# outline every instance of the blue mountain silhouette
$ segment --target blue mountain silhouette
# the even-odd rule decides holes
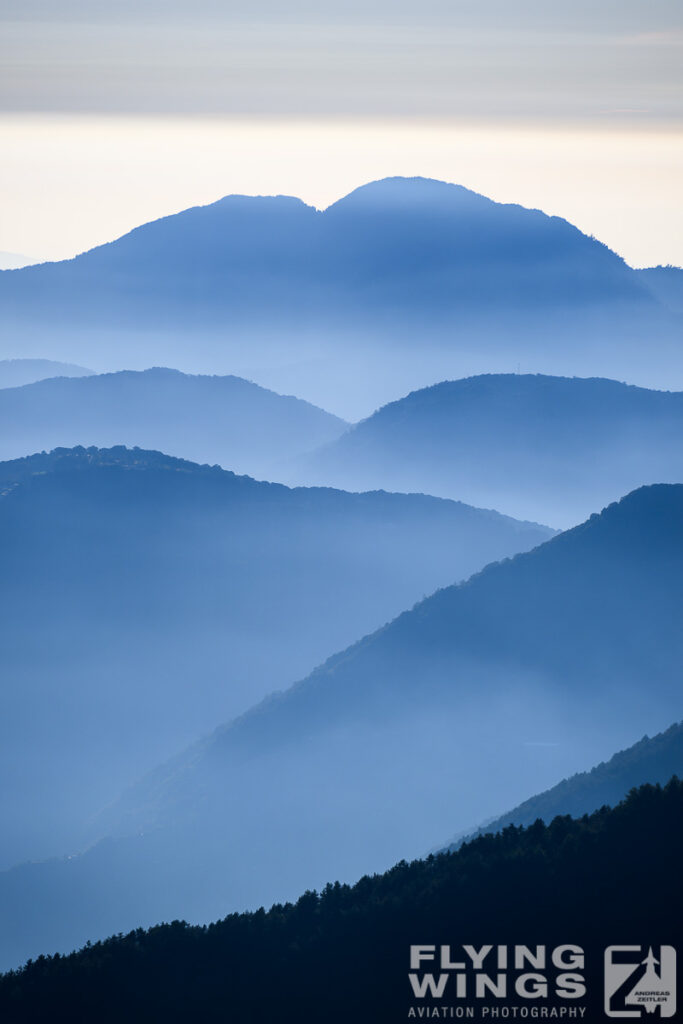
[[[621,258],[562,219],[514,205],[499,204],[459,186],[421,178],[391,178],[363,186],[322,212],[292,198],[234,196],[139,227],[122,238],[70,260],[0,273],[0,319],[8,344],[58,354],[104,369],[160,364],[241,374],[282,391],[293,391],[350,418],[416,386],[443,378],[530,363],[543,372],[599,373],[669,383],[673,373],[683,386],[683,365],[676,344],[678,318]]]
[[[0,606],[4,683],[0,697],[0,863],[71,849],[85,818],[156,763],[271,690],[302,676],[331,652],[375,628],[438,587],[476,571],[486,563],[544,541],[553,531],[441,499],[376,493],[352,495],[329,489],[290,489],[143,450],[79,448],[0,463],[0,549],[3,565]]]
[[[511,375],[488,375],[442,383],[412,393],[386,406],[302,462],[297,482],[324,483],[355,490],[373,486],[452,497],[566,528],[642,484],[683,481],[683,393],[651,391],[610,380]]]
[[[650,291],[657,300],[674,312],[683,313],[683,269],[672,266],[657,266],[637,271],[639,279]]]
[[[218,463],[231,470],[262,478],[278,479],[272,474],[294,458],[338,437],[348,424],[306,402],[287,396],[281,396],[236,377],[189,376],[167,368],[155,368],[141,372],[127,371],[78,379],[54,379],[0,392],[0,459],[12,459],[41,450],[85,444],[103,447],[121,444],[165,451],[202,463]]]
[[[420,853],[443,837],[445,824],[458,829],[502,810],[634,742],[637,736],[665,728],[680,709],[680,666],[683,648],[679,617],[683,563],[683,485],[640,488],[576,528],[510,560],[490,566],[463,584],[442,590],[320,666],[299,684],[271,697],[157,769],[99,817],[91,835],[112,835],[81,857],[15,869],[2,878],[0,893],[6,924],[5,949],[19,956],[16,936],[21,934],[24,954],[174,917],[206,921],[232,910],[293,897],[305,887],[320,887],[330,878],[350,879]],[[55,909],[34,927],[25,908],[36,904],[38,894]]]
[[[43,359],[19,359],[0,360],[0,388],[14,388],[52,377],[81,377],[89,375],[92,371],[80,366]]]
[[[539,819],[549,823],[558,815],[570,815],[577,818],[606,806],[616,806],[633,789],[644,784],[665,784],[674,776],[683,777],[683,723],[677,723],[653,737],[646,736],[628,748],[615,754],[607,762],[602,762],[589,771],[582,772],[563,780],[554,787],[527,800],[508,812],[488,822],[476,830],[469,830],[447,848],[454,849],[478,834],[496,833],[511,825],[528,827]]]

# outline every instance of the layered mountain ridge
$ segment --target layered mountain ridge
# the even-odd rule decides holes
[[[683,778],[683,723],[676,723],[663,732],[651,737],[646,736],[630,747],[615,754],[607,761],[562,781],[556,786],[527,800],[514,809],[473,831],[467,831],[447,848],[454,849],[478,835],[497,833],[511,825],[527,827],[540,819],[549,824],[557,815],[570,815],[575,818],[592,813],[604,806],[614,806],[627,797],[630,791],[644,784],[664,785],[673,777]]]
[[[683,571],[683,485],[657,485],[638,490],[577,527],[511,559],[489,566],[460,585],[444,588],[326,662],[295,686],[277,693],[156,769],[92,821],[92,839],[109,836],[79,858],[16,869],[3,876],[0,894],[10,932],[23,934],[27,956],[37,936],[21,924],[38,891],[56,907],[56,924],[47,921],[42,943],[71,942],[168,918],[208,921],[228,909],[243,909],[293,897],[304,888],[385,868],[399,856],[414,857],[442,840],[445,819],[457,830],[502,811],[636,741],[645,729],[655,733],[680,717],[679,667],[683,654],[679,612]]]
[[[483,971],[494,972],[495,954],[485,941],[495,935],[501,945],[515,943],[520,933],[543,936],[544,946],[580,954],[565,982],[580,980],[585,989],[572,1004],[554,991],[561,966],[548,965],[548,989],[539,988],[533,1009],[552,1017],[574,1008],[595,1020],[604,1012],[604,950],[617,932],[656,933],[663,944],[680,945],[683,908],[678,878],[683,849],[683,785],[673,780],[664,788],[643,786],[617,807],[575,821],[567,817],[474,840],[458,851],[410,863],[401,862],[382,875],[364,876],[353,886],[329,882],[318,892],[308,890],[291,903],[240,915],[233,913],[209,926],[191,927],[180,921],[90,944],[66,957],[41,957],[20,971],[0,977],[0,1010],[11,1024],[41,1024],[49,1016],[85,1024],[92,1020],[116,1024],[123,1018],[136,1024],[160,1017],[173,1022],[224,1015],[226,1009],[257,1024],[280,1020],[299,1023],[318,1021],[323,1003],[327,1020],[338,1022],[423,1015],[435,1018],[444,1012],[444,992],[417,1000],[406,980],[407,953],[417,935],[459,951],[470,938],[483,957]],[[445,996],[460,1010],[473,1004],[495,1016],[502,1002],[488,991],[474,1001],[471,988],[455,997],[452,977]],[[611,1008],[628,1010],[627,989],[612,996]],[[439,979],[438,960],[423,963]],[[648,886],[632,886],[633,877],[647,876]],[[501,975],[511,985],[516,976],[510,968]],[[573,946],[563,945],[570,931]]]
[[[552,531],[440,499],[377,492],[357,495],[326,489],[290,489],[144,450],[76,448],[0,463],[0,549],[3,564],[0,617],[5,682],[0,695],[0,804],[3,821],[0,863],[72,850],[86,817],[154,764],[278,686],[286,686],[333,651],[383,623],[437,587],[471,574],[484,564],[544,541]]]
[[[542,372],[616,375],[647,384],[683,383],[677,316],[617,254],[561,219],[515,205],[499,204],[459,186],[421,178],[391,178],[363,186],[322,212],[292,198],[234,196],[141,226],[120,239],[70,260],[0,273],[0,320],[11,348],[13,338],[21,338],[22,354],[55,352],[103,371],[169,362],[186,370],[235,373],[282,392],[294,392],[348,419],[355,419],[402,393],[442,378],[529,365]]]
[[[140,372],[125,371],[76,379],[52,379],[0,392],[0,459],[12,459],[38,451],[82,445],[103,448],[119,445],[172,452],[176,456],[202,463],[221,464],[224,468],[263,479],[277,479],[277,471],[296,458],[338,437],[348,427],[344,421],[292,396],[281,396],[235,376],[191,376],[171,369],[157,367]]]
[[[370,486],[453,497],[566,529],[639,486],[651,483],[676,483],[683,480],[683,393],[649,390],[606,379],[560,378],[534,374],[496,374],[443,382],[412,393],[384,407],[299,463],[295,479],[359,490]]]
[[[29,359],[16,358],[0,360],[0,388],[14,388],[52,377],[79,377],[91,375],[93,371],[83,367],[47,359]]]

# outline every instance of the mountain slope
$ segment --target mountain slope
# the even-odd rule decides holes
[[[498,833],[510,825],[529,827],[539,818],[549,824],[557,815],[570,815],[575,818],[591,813],[604,806],[614,806],[626,797],[630,790],[644,784],[664,784],[673,776],[683,777],[683,723],[679,723],[651,738],[645,736],[637,743],[587,772],[583,772],[564,780],[553,788],[531,798],[505,814],[487,823],[477,830],[478,834]],[[458,848],[463,841],[472,839],[476,833],[470,833],[454,842],[450,849]]]
[[[22,254],[4,251],[0,251],[0,271],[5,270],[20,269],[30,265],[36,264],[40,261]]]
[[[110,311],[124,323],[144,315],[168,327],[169,310],[187,312],[187,303],[207,302],[209,308],[192,310],[191,317],[209,320],[221,311],[253,313],[256,300],[276,299],[283,309],[304,311],[304,297],[295,286],[316,289],[306,299],[306,306],[343,294],[366,312],[390,299],[411,311],[417,298],[451,309],[456,299],[476,306],[481,300],[515,306],[620,300],[652,306],[648,292],[619,257],[563,220],[515,205],[499,204],[462,187],[425,179],[392,178],[362,186],[321,213],[294,198],[233,196],[144,225],[117,240],[62,263],[43,264],[0,277],[0,282],[9,301],[22,294],[51,295],[57,281],[62,288],[57,314],[67,311],[89,322],[98,311],[96,299],[125,293],[134,305]],[[143,270],[145,287],[132,287],[136,274]],[[90,299],[83,295],[83,285],[90,285]]]
[[[476,730],[468,737],[467,721],[489,721],[484,732],[499,749],[495,762],[506,763],[499,753],[510,743],[520,759],[520,734],[531,741],[556,738],[561,748],[558,758],[575,757],[581,740],[574,732],[580,722],[582,737],[590,747],[594,725],[586,716],[586,707],[606,708],[616,701],[610,722],[601,722],[596,734],[603,751],[612,736],[623,736],[645,724],[671,721],[682,701],[677,664],[683,643],[679,612],[683,601],[683,485],[659,485],[639,489],[576,528],[558,536],[530,552],[488,568],[461,585],[442,589],[368,638],[332,658],[292,689],[274,697],[219,731],[186,760],[171,764],[168,774],[156,773],[126,801],[130,807],[140,798],[137,825],[175,819],[174,786],[181,794],[192,779],[209,786],[231,762],[259,752],[269,758],[302,754],[298,744],[320,742],[321,734],[340,734],[342,758],[347,729],[385,730],[408,716],[414,739],[444,730],[452,742],[477,749],[480,762],[487,745]],[[444,713],[450,706],[457,720],[432,722],[432,708]],[[553,754],[535,754],[528,761],[553,763]],[[149,817],[149,795],[156,796],[156,817]],[[499,714],[504,743],[493,724]],[[413,717],[424,713],[423,724]]]
[[[494,507],[510,514],[568,527],[638,486],[651,483],[683,481],[683,393],[650,391],[608,380],[508,374],[482,376],[437,384],[388,405],[300,463],[298,482],[323,483],[357,491],[372,486],[458,497],[484,507]]]
[[[585,1020],[599,1020],[604,1008],[603,948],[624,935],[681,948],[683,912],[680,865],[683,854],[683,784],[673,781],[663,789],[644,786],[613,810],[604,809],[578,821],[565,818],[474,840],[454,853],[397,865],[383,875],[362,878],[355,886],[329,884],[319,893],[307,891],[295,903],[228,917],[207,928],[191,928],[180,921],[95,943],[67,957],[42,957],[18,972],[0,977],[0,1012],[8,1024],[38,1024],[48,1019],[76,1024],[132,1022],[226,1019],[307,1024],[320,1021],[321,1005],[328,1021],[387,1021],[419,1016],[442,1017],[442,1007],[476,1008],[493,1005],[491,1017],[518,1001],[513,984],[520,972],[509,958],[507,999],[474,998],[471,967],[465,996],[457,998],[452,973],[442,998],[415,999],[408,980],[410,949],[416,942],[447,946],[461,961],[465,942],[490,952],[491,945],[543,943],[548,952],[548,991],[538,990],[530,1015],[561,1017],[573,1009]],[[562,944],[564,954],[581,954],[571,965],[585,983],[585,994],[570,1000],[555,993],[561,968],[551,962],[550,951]],[[440,973],[438,960],[422,962],[417,977]],[[496,952],[484,959],[483,972],[496,974]]]
[[[220,464],[235,472],[271,478],[276,467],[286,464],[288,460],[336,438],[346,428],[345,422],[299,399],[277,395],[240,378],[188,376],[169,369],[155,368],[141,373],[123,372],[74,380],[55,379],[0,393],[0,459],[12,459],[40,450],[84,444],[105,447],[122,444],[172,452],[178,456],[203,463]]]
[[[680,608],[683,602],[683,485],[641,488],[577,528],[515,558],[489,567],[460,586],[444,589],[328,661],[299,684],[270,698],[157,769],[96,818],[91,835],[113,837],[62,864],[23,866],[3,877],[0,886],[9,942],[21,931],[27,950],[40,948],[37,935],[68,943],[176,916],[203,922],[226,912],[293,897],[306,886],[321,886],[331,877],[347,880],[418,854],[442,840],[445,820],[456,830],[493,816],[631,743],[646,729],[658,732],[681,713],[680,667],[683,651]],[[54,908],[34,926],[27,908],[37,903]]]
[[[640,280],[660,303],[677,313],[683,313],[683,268],[668,266],[657,266],[636,271]]]
[[[14,388],[29,384],[52,377],[83,377],[90,375],[92,371],[80,366],[43,359],[9,359],[0,361],[0,388]]]
[[[4,681],[0,696],[0,771],[1,863],[72,849],[74,830],[83,818],[160,760],[279,685],[289,684],[333,651],[386,621],[436,587],[470,574],[486,563],[546,540],[549,530],[438,499],[376,493],[355,496],[327,489],[289,489],[142,450],[80,448],[0,464],[0,625]]]
[[[683,374],[676,317],[619,257],[563,220],[517,206],[499,204],[459,186],[420,178],[391,178],[363,186],[322,212],[292,198],[235,196],[139,227],[120,239],[63,263],[46,264],[0,275],[0,320],[9,341],[21,337],[22,350],[58,351],[102,369],[158,364],[239,374],[285,392],[292,391],[352,419],[410,389],[440,379],[532,362],[543,372],[610,373],[667,386]]]

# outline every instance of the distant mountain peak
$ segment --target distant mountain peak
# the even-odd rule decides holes
[[[354,418],[414,385],[441,376],[519,364],[545,369],[671,381],[679,370],[670,341],[677,326],[672,313],[679,289],[676,281],[650,285],[606,246],[564,220],[514,203],[501,203],[456,184],[423,177],[389,177],[360,186],[322,211],[293,196],[230,196],[153,221],[71,260],[0,275],[0,330],[28,345],[84,363],[164,362],[180,352],[182,364],[261,374],[278,391],[295,387],[302,395]],[[669,296],[666,304],[658,299],[655,288]]]
[[[443,380],[423,388],[413,390],[404,397],[386,405],[384,409],[415,399],[419,396],[456,395],[461,392],[530,391],[537,394],[539,389],[560,390],[567,392],[582,390],[598,393],[662,393],[661,389],[647,388],[604,377],[589,377],[532,373],[495,373],[491,372],[450,380]],[[379,410],[372,415],[377,415],[383,410]]]
[[[446,201],[484,206],[496,205],[494,201],[461,185],[419,176],[411,177],[393,176],[366,183],[356,188],[326,209],[368,205],[391,208],[415,205],[422,206],[433,203],[440,204]]]
[[[235,204],[254,205],[265,206],[263,205],[297,208],[315,209],[299,197],[286,194],[255,194],[229,193],[212,203],[205,204],[194,209],[205,209],[216,206]]]

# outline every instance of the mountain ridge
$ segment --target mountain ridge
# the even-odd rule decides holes
[[[6,863],[77,846],[85,819],[139,774],[272,689],[284,685],[363,632],[371,630],[442,583],[464,576],[486,562],[546,539],[552,531],[440,499],[377,492],[353,495],[327,488],[289,488],[154,452],[121,447],[60,449],[0,464],[0,550],[4,569],[0,594],[0,627],[7,683],[0,693],[0,802],[4,822],[0,861]],[[80,769],[83,758],[91,765],[87,775]]]
[[[529,769],[528,789],[545,773],[557,771],[577,742],[579,723],[616,699],[621,711],[611,724],[609,739],[616,746],[645,720],[656,724],[679,708],[675,679],[675,612],[661,617],[672,591],[680,590],[673,567],[681,563],[680,523],[683,516],[683,485],[645,487],[565,534],[561,534],[532,551],[485,568],[460,585],[441,589],[373,634],[336,655],[284,693],[277,693],[208,737],[170,765],[162,766],[123,798],[118,809],[110,808],[101,826],[109,830],[117,820],[123,834],[172,822],[181,807],[222,800],[219,779],[232,776],[245,757],[254,774],[256,753],[275,771],[308,744],[315,750],[324,740],[345,765],[344,735],[362,720],[361,736],[380,747],[379,734],[398,728],[404,714],[416,720],[404,739],[430,763],[421,744],[430,730],[442,739],[449,735],[446,707],[467,699],[465,686],[487,694],[489,717],[497,704],[508,728],[522,728],[530,741],[526,749],[512,741],[521,775]],[[595,760],[606,742],[604,731],[582,724],[585,760]],[[657,701],[643,703],[638,687],[644,671],[657,683]],[[432,701],[441,706],[439,730],[428,715],[419,747],[417,727]],[[542,646],[536,620],[541,610],[556,625]],[[493,726],[481,709],[472,719],[490,740]],[[524,712],[530,701],[538,703],[536,727],[524,724]],[[458,728],[459,765],[469,749],[464,724]],[[554,742],[535,744],[534,729],[549,731]],[[574,604],[577,581],[591,595]],[[495,784],[502,792],[497,753],[493,760]],[[568,637],[581,637],[580,650],[570,651]],[[486,744],[476,758],[481,770],[483,756],[494,756]],[[671,642],[671,651],[657,653],[662,637]],[[650,515],[652,532],[643,528],[643,515]],[[377,771],[377,800],[385,788]],[[612,577],[619,579],[620,596],[613,592]],[[671,536],[679,538],[676,547],[666,548]],[[515,691],[524,702],[514,711]],[[336,771],[351,775],[347,766]],[[438,765],[438,752],[429,756]]]
[[[64,903],[58,926],[81,939],[171,917],[207,922],[226,910],[238,910],[293,898],[306,887],[322,887],[331,876],[345,881],[421,853],[443,839],[443,822],[455,829],[491,817],[634,742],[646,730],[656,732],[680,716],[680,665],[683,655],[679,616],[683,562],[683,484],[643,487],[572,530],[548,540],[531,551],[487,567],[459,585],[444,588],[322,664],[288,690],[274,695],[164,762],[102,810],[91,822],[90,851],[61,864],[18,868],[0,879],[0,901],[7,924],[6,947],[20,933],[34,950],[37,932],[22,924],[38,897]]]
[[[200,463],[220,463],[224,468],[255,477],[273,479],[290,461],[340,435],[349,424],[304,400],[280,394],[233,375],[190,375],[165,367],[155,367],[142,371],[122,371],[73,379],[44,380],[0,392],[0,458],[7,460],[40,450],[81,445],[104,448],[124,444],[144,449],[166,450]]]
[[[681,889],[675,884],[683,850],[682,821],[683,785],[673,778],[665,787],[643,785],[615,808],[604,808],[578,820],[565,817],[476,838],[458,850],[407,863],[403,860],[381,875],[365,875],[352,885],[329,882],[290,901],[194,927],[180,919],[90,943],[66,956],[46,955],[0,977],[0,1004],[10,1024],[41,1022],[48,1016],[84,1024],[91,1019],[145,1021],[162,1012],[164,1020],[177,1021],[229,1012],[257,1021],[317,1021],[331,990],[337,993],[325,1017],[341,1021],[405,1016],[411,1002],[406,977],[406,953],[417,934],[435,942],[470,941],[483,946],[494,930],[499,944],[515,943],[520,936],[543,935],[544,949],[564,942],[570,932],[587,992],[580,1005],[598,1016],[604,1010],[603,951],[618,929],[633,929],[677,946],[680,936]],[[625,907],[622,894],[643,871],[650,881],[647,887],[637,886]],[[441,1010],[435,997],[419,1003],[422,1010]]]
[[[524,518],[539,518],[565,528],[643,484],[683,481],[683,392],[657,391],[603,378],[559,377],[540,374],[485,374],[451,381],[441,381],[388,404],[300,461],[293,468],[291,479],[362,489],[372,480],[388,489],[464,496],[475,504],[491,505]]]
[[[100,370],[172,362],[186,369],[235,373],[283,392],[293,391],[349,420],[418,384],[530,362],[544,372],[604,372],[604,368],[644,383],[679,373],[676,316],[619,256],[563,220],[513,204],[500,204],[445,182],[395,178],[365,185],[321,212],[293,198],[232,196],[140,226],[121,238],[65,262],[42,265],[0,276],[0,309],[8,340],[19,331],[25,353],[42,345]],[[412,343],[417,331],[419,353]]]
[[[450,843],[445,849],[452,850],[480,835],[499,832],[511,825],[528,827],[539,819],[548,824],[557,816],[570,815],[575,818],[592,813],[604,806],[614,806],[624,799],[632,789],[645,784],[664,785],[671,777],[683,778],[683,722],[679,722],[651,738],[646,735],[636,743],[590,769],[563,780],[551,789],[535,795],[505,814],[465,833]]]
[[[81,366],[44,359],[16,359],[0,360],[0,389],[18,387],[51,377],[62,376],[84,376],[91,375],[93,371]]]

